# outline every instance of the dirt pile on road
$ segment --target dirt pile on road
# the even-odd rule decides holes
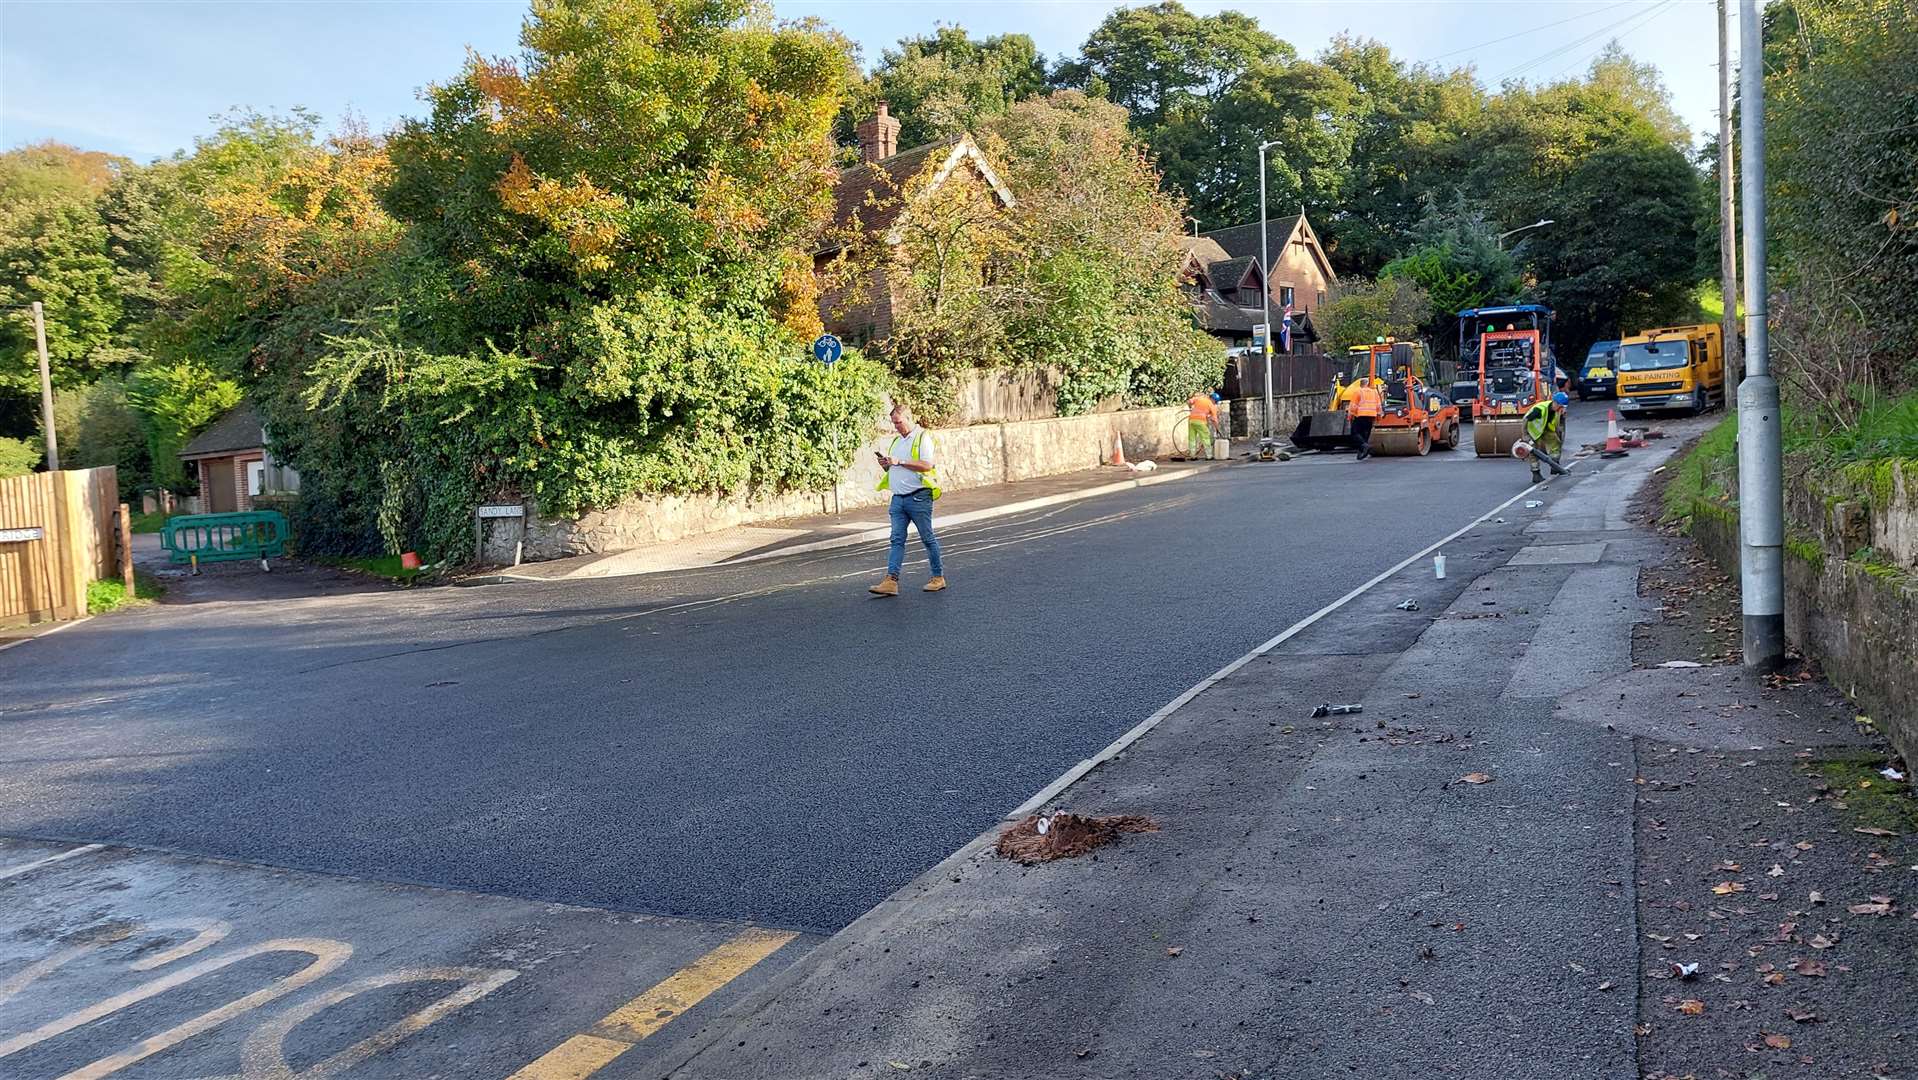
[[[1117,840],[1122,833],[1158,832],[1158,826],[1148,818],[1134,815],[1090,817],[1060,812],[1055,814],[1031,816],[1012,826],[1000,835],[996,848],[998,856],[1028,865],[1083,855]]]

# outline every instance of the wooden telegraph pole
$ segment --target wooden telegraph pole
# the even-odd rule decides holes
[[[1721,322],[1727,386],[1737,387],[1743,378],[1743,352],[1739,345],[1737,251],[1734,200],[1734,144],[1732,136],[1731,97],[1731,76],[1728,37],[1728,17],[1726,0],[1718,0],[1719,114],[1719,175],[1721,274],[1721,290],[1724,306]]]
[[[35,301],[31,304],[37,345],[45,437],[47,465],[49,471],[58,471],[60,467],[54,417],[54,403],[44,325],[42,302]]]

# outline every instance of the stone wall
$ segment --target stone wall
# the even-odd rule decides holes
[[[941,485],[946,490],[961,490],[1093,468],[1107,461],[1117,436],[1129,461],[1181,452],[1177,433],[1184,406],[932,430],[937,444]],[[734,526],[832,512],[833,491],[750,497],[744,495],[648,496],[573,519],[546,519],[529,512],[524,528],[524,558],[531,560],[616,551],[685,538]],[[841,509],[880,505],[888,496],[876,490],[880,474],[873,452],[887,445],[889,432],[878,420],[837,486]],[[479,561],[496,565],[511,562],[520,530],[511,523],[488,528]]]
[[[1918,762],[1918,632],[1918,509],[1918,462],[1880,462],[1845,473],[1796,474],[1787,476],[1786,501],[1790,528],[1785,561],[1787,636],[1801,651],[1818,662],[1832,684],[1846,693],[1910,762]],[[1693,506],[1692,535],[1723,570],[1738,577],[1741,545],[1736,510],[1702,499]]]
[[[1274,396],[1274,432],[1281,441],[1286,440],[1302,418],[1313,412],[1323,410],[1329,401],[1329,391],[1314,391]],[[1229,403],[1231,435],[1236,438],[1257,438],[1264,432],[1264,402],[1261,397],[1237,399]]]

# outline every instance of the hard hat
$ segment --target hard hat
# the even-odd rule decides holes
[[[1219,392],[1215,390],[1210,393],[1211,400],[1216,403],[1222,400]]]
[[[1554,393],[1552,399],[1553,403],[1560,406],[1567,406],[1569,403],[1569,396],[1565,393],[1561,391]]]

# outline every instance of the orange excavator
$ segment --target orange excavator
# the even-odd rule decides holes
[[[1382,456],[1423,456],[1435,448],[1449,450],[1459,445],[1460,413],[1429,381],[1429,360],[1424,344],[1383,338],[1372,344],[1349,348],[1350,371],[1333,382],[1327,410],[1303,417],[1290,439],[1299,448],[1329,451],[1354,446],[1345,400],[1360,381],[1371,381],[1383,390],[1384,410],[1374,424],[1371,439],[1373,453]]]

